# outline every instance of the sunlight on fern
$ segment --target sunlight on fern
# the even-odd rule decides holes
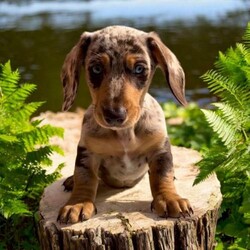
[[[36,241],[35,237],[32,235],[34,230],[33,217],[38,205],[39,200],[44,188],[49,184],[56,180],[60,175],[60,169],[64,166],[60,163],[54,172],[49,173],[46,168],[52,165],[51,154],[56,153],[63,154],[63,150],[56,145],[50,145],[50,138],[54,136],[63,137],[63,129],[46,125],[41,125],[41,121],[30,121],[31,116],[44,102],[36,102],[26,103],[28,96],[36,90],[36,85],[27,83],[19,84],[20,76],[18,70],[12,72],[10,61],[3,65],[0,63],[0,147],[0,225],[0,248],[9,249],[10,246],[20,245],[23,250],[22,244],[28,244],[20,240],[23,234],[23,224],[31,223],[28,227],[30,231],[31,241]]]
[[[213,173],[216,172],[221,184],[221,189],[223,196],[223,201],[221,209],[221,216],[218,223],[217,232],[221,239],[218,249],[222,249],[222,246],[229,249],[250,249],[250,203],[249,199],[250,191],[250,141],[249,137],[250,131],[250,23],[248,23],[247,29],[243,38],[245,43],[237,43],[235,48],[229,48],[226,53],[220,52],[218,59],[215,64],[215,69],[210,70],[201,77],[207,84],[210,91],[216,95],[222,102],[212,104],[217,108],[214,110],[202,110],[209,124],[220,140],[209,148],[205,154],[203,160],[199,163],[200,171],[194,183],[196,184],[202,181]]]

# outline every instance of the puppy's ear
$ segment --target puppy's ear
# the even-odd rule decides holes
[[[63,84],[64,98],[62,109],[64,111],[65,111],[69,110],[73,103],[76,95],[79,83],[81,69],[84,64],[85,59],[88,47],[91,42],[91,33],[87,32],[84,32],[81,36],[78,42],[71,50],[67,55],[64,62],[61,73],[61,80]]]
[[[158,64],[164,73],[166,80],[168,83],[172,92],[176,98],[182,105],[186,106],[187,102],[185,96],[185,76],[182,68],[178,60],[174,54],[166,47],[156,33],[152,32],[148,34],[147,43],[149,49],[151,53],[152,58],[155,62],[157,66]]]

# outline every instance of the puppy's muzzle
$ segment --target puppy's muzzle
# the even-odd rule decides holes
[[[102,110],[104,119],[106,123],[110,126],[121,126],[125,121],[127,117],[127,112],[125,108],[123,107],[120,107],[116,108],[103,108]]]

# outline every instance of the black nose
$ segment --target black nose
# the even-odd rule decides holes
[[[114,126],[121,125],[126,119],[127,113],[125,108],[124,107],[120,107],[118,108],[103,108],[103,115],[106,122],[110,125]]]

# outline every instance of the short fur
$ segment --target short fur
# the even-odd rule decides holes
[[[73,189],[70,199],[59,211],[58,220],[62,223],[74,223],[88,219],[97,211],[94,204],[100,177],[108,185],[115,187],[132,187],[141,180],[145,173],[149,172],[150,183],[153,199],[152,208],[159,216],[168,217],[178,217],[188,215],[193,212],[189,201],[180,197],[177,193],[174,185],[173,162],[163,111],[154,98],[147,93],[148,89],[157,65],[161,68],[174,95],[181,104],[186,105],[184,90],[185,84],[185,79],[183,70],[174,54],[166,47],[155,33],[148,33],[124,26],[111,26],[91,33],[87,32],[82,34],[78,42],[72,49],[67,56],[64,63],[61,76],[64,88],[64,96],[63,111],[69,110],[77,93],[81,69],[84,68],[92,99],[92,103],[86,111],[83,121],[80,141],[78,145],[74,176],[67,179],[64,183],[66,189]]]

